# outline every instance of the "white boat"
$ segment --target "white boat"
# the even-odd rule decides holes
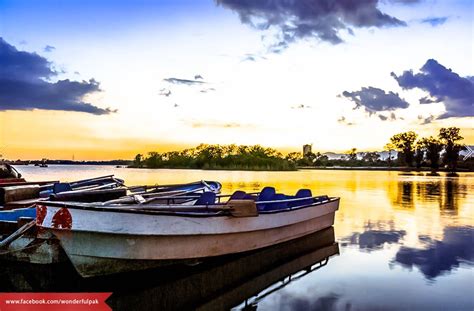
[[[118,204],[103,205],[90,203],[68,202],[42,202],[37,207],[37,226],[55,235],[74,266],[81,276],[86,277],[145,269],[180,262],[196,263],[205,258],[237,253],[258,249],[294,239],[333,226],[335,213],[339,205],[339,197],[313,196],[309,190],[300,191],[293,197],[276,194],[274,188],[266,187],[256,197],[237,191],[225,202],[218,196],[218,202],[214,203],[215,194],[208,192],[204,193],[194,206],[179,205],[147,204],[122,205]]]

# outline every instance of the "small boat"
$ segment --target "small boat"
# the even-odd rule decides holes
[[[33,264],[49,264],[67,261],[67,258],[61,248],[57,239],[49,233],[43,234],[39,234],[35,228],[36,209],[32,208],[20,208],[12,210],[0,211],[0,260],[32,263]]]
[[[25,182],[25,179],[23,179],[21,174],[11,165],[7,163],[1,161],[0,166],[0,185],[10,183],[18,183]]]
[[[199,194],[205,192],[220,193],[221,184],[214,181],[202,181],[185,184],[154,186],[125,187],[122,180],[109,175],[68,183],[62,183],[56,182],[40,185],[36,183],[16,183],[5,186],[0,185],[0,259],[6,259],[16,261],[24,261],[32,263],[47,264],[61,261],[65,259],[64,254],[60,249],[57,239],[49,233],[38,232],[35,228],[36,209],[33,204],[48,200],[66,202],[70,201],[79,202],[95,202],[95,204],[110,204],[119,202],[123,204],[133,204],[147,202],[171,202],[175,204],[192,204],[199,198]]]
[[[37,226],[57,237],[70,260],[81,276],[90,277],[144,269],[178,263],[194,263],[206,258],[251,251],[291,240],[333,226],[335,213],[339,205],[339,197],[313,196],[309,189],[300,189],[294,197],[275,193],[274,187],[266,187],[260,193],[250,194],[238,190],[229,196],[218,196],[211,192],[203,192],[192,206],[175,204],[156,204],[149,202],[130,204],[120,204],[108,203],[104,204],[73,202],[47,201],[37,205]]]

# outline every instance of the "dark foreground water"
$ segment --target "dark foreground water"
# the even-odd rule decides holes
[[[191,267],[155,270],[142,273],[90,280],[84,280],[78,277],[70,265],[41,268],[19,264],[2,264],[0,271],[0,291],[114,291],[108,303],[118,310],[149,309],[202,309],[223,310],[227,309],[266,310],[474,310],[474,173],[459,174],[459,177],[429,176],[425,173],[408,173],[376,171],[335,171],[257,172],[179,170],[141,170],[99,166],[53,166],[42,168],[28,166],[18,168],[28,180],[49,179],[71,180],[109,174],[114,174],[126,180],[127,184],[164,184],[205,179],[222,181],[224,194],[239,189],[256,191],[266,185],[275,186],[279,192],[295,193],[298,188],[311,188],[315,194],[325,194],[342,197],[334,227],[289,243],[250,253],[216,259]]]

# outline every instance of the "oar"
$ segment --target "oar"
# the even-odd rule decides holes
[[[115,176],[113,175],[107,175],[103,176],[87,179],[77,181],[73,182],[70,183],[71,186],[77,187],[81,185],[82,184],[94,181],[97,181],[105,179],[112,178]]]

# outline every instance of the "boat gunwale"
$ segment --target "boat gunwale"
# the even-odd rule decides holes
[[[89,203],[84,204],[79,202],[64,202],[44,201],[39,204],[42,205],[63,208],[68,208],[92,211],[104,212],[125,213],[162,216],[194,217],[201,218],[231,216],[227,211],[230,211],[230,208],[225,208],[225,203],[219,203],[212,205],[207,205],[191,206],[196,208],[196,212],[182,211],[154,211],[151,209],[123,208],[118,206],[108,207],[93,206]],[[258,215],[268,215],[291,212],[294,211],[313,207],[322,206],[331,203],[340,201],[340,197],[328,197],[327,200],[310,204],[274,210],[264,211],[258,211]],[[222,209],[213,211],[210,208],[217,205],[222,207]],[[265,202],[266,204],[271,203],[282,202],[278,200],[276,201],[262,201],[261,203]],[[201,212],[197,212],[200,208],[208,211],[205,213]],[[321,196],[313,197],[316,198]]]

